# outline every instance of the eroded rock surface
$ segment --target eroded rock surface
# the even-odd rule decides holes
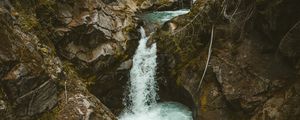
[[[122,100],[132,63],[131,59],[136,48],[139,37],[137,31],[139,21],[135,15],[142,11],[179,9],[183,1],[183,7],[188,7],[192,1],[158,0],[27,0],[1,0],[0,5],[0,115],[3,119],[84,119],[115,120],[115,114],[119,114],[123,107]],[[161,100],[182,102],[193,110],[195,119],[207,120],[216,119],[250,119],[254,120],[267,119],[296,119],[300,117],[299,60],[299,7],[299,0],[280,0],[275,2],[266,0],[196,0],[189,14],[178,17],[168,22],[157,32],[153,35],[149,43],[156,41],[158,46],[158,58],[159,66],[157,78],[160,84],[160,93]],[[205,68],[210,41],[212,33],[214,33],[210,61],[201,86],[199,87]]]
[[[112,44],[103,44],[91,43],[95,49],[90,48],[92,52],[91,53],[87,50],[86,54],[93,54],[89,56],[84,53],[78,55],[77,50],[81,52],[83,48],[79,45],[76,45],[76,41],[84,40],[80,37],[85,37],[86,42],[92,41],[94,42],[102,39],[107,40],[108,33],[103,32],[105,27],[111,27],[107,30],[112,30],[119,26],[117,24],[109,24],[113,21],[101,26],[98,18],[88,22],[90,13],[96,16],[101,16],[101,20],[106,19],[110,21],[108,16],[113,14],[111,13],[107,14],[103,12],[107,9],[101,1],[79,2],[70,1],[66,2],[42,1],[10,1],[6,0],[0,2],[0,34],[1,38],[0,55],[0,82],[1,87],[0,102],[1,106],[0,113],[2,119],[83,119],[115,120],[116,118],[109,109],[100,102],[97,97],[91,94],[88,90],[84,79],[77,74],[77,69],[68,61],[64,61],[61,59],[72,59],[65,56],[72,54],[80,60],[87,63],[96,60],[99,56],[112,55],[116,53],[115,47],[120,44],[116,41],[126,41],[125,37],[117,30],[110,40]],[[80,27],[85,32],[72,38]],[[128,27],[126,22],[120,20],[122,26]],[[64,45],[69,45],[68,49],[59,49]],[[50,16],[56,12],[57,16]],[[96,36],[95,40],[94,38],[88,35]],[[89,29],[89,24],[93,27]],[[125,28],[120,28],[121,32]],[[97,10],[102,12],[98,14]],[[67,55],[63,55],[63,51]]]
[[[197,0],[192,8],[191,13],[176,18],[167,23],[157,32],[153,36],[152,40],[156,41],[158,46],[159,62],[159,79],[162,87],[171,90],[170,94],[174,94],[182,87],[188,91],[194,102],[194,106],[191,106],[197,115],[194,115],[196,119],[251,119],[295,119],[299,118],[299,96],[297,93],[297,87],[299,83],[298,52],[300,51],[296,48],[299,38],[298,23],[300,19],[297,14],[300,9],[294,5],[300,3],[295,0],[279,1],[275,3],[268,1],[253,1],[255,0],[235,1],[223,0],[221,1]],[[212,31],[213,35],[212,53],[208,67],[204,77],[202,85],[199,87],[205,68]],[[176,97],[172,100],[180,99]]]

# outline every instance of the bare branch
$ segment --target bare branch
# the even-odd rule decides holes
[[[207,70],[208,66],[212,51],[212,47],[214,36],[214,24],[212,27],[211,33],[211,37],[209,46],[208,55],[205,68],[202,75],[201,79],[198,86],[197,91],[199,91],[201,87],[201,85],[202,83]]]

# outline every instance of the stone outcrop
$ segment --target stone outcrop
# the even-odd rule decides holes
[[[238,0],[234,1],[226,0],[219,1],[209,0],[198,0],[194,4],[190,13],[186,15],[178,17],[165,24],[161,29],[152,36],[152,41],[156,41],[158,46],[159,76],[160,86],[171,91],[167,94],[177,94],[180,89],[184,89],[188,91],[186,99],[192,99],[187,101],[194,101],[194,105],[184,101],[182,102],[188,105],[193,109],[195,114],[194,118],[203,120],[218,119],[272,119],[298,119],[300,114],[299,107],[299,58],[298,54],[299,50],[297,46],[299,41],[299,21],[300,19],[298,15],[299,9],[296,5],[300,2],[296,0],[279,1],[275,3],[270,1],[265,0],[261,1],[249,0],[242,1]],[[212,51],[207,69],[200,87],[199,84],[203,76],[205,70],[210,42],[213,33]],[[176,96],[172,98],[175,101],[181,97]]]
[[[78,1],[24,1],[6,0],[0,2],[0,28],[1,43],[0,50],[0,80],[1,85],[0,104],[0,115],[5,119],[89,119],[112,120],[116,118],[109,109],[105,106],[93,95],[88,90],[88,83],[94,81],[98,78],[97,74],[110,66],[112,71],[116,70],[120,64],[128,59],[127,53],[131,51],[128,48],[134,49],[134,39],[138,39],[135,33],[135,19],[132,12],[128,10],[128,14],[122,14],[128,9],[120,4],[118,7],[106,5],[101,0],[85,1],[86,0]],[[89,76],[96,76],[91,81]],[[115,85],[110,82],[106,84]],[[84,73],[89,73],[83,76]],[[89,70],[94,72],[88,72]]]
[[[120,79],[117,73],[117,69],[121,63],[127,61],[132,56],[137,44],[139,37],[136,30],[137,26],[137,20],[134,15],[135,10],[128,8],[125,4],[116,2],[110,3],[104,3],[100,0],[94,0],[90,1],[82,0],[83,1],[65,2],[57,2],[55,6],[57,10],[53,12],[59,16],[52,18],[58,22],[53,25],[55,33],[54,43],[58,51],[59,55],[73,63],[83,78],[87,79],[86,83],[91,85],[90,86],[92,93],[99,97],[106,105],[113,110],[121,107],[122,95],[122,85],[126,84],[126,79]],[[129,73],[125,69],[122,74]],[[98,86],[102,86],[101,90]],[[111,91],[108,95],[107,91]]]

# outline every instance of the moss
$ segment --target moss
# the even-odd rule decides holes
[[[93,74],[83,74],[81,75],[76,69],[74,65],[74,64],[69,61],[63,61],[63,70],[65,73],[67,77],[68,75],[68,79],[78,79],[82,80],[82,81],[85,85],[90,86],[94,84],[97,79],[97,75]],[[64,86],[64,85],[65,84],[63,80],[60,84]],[[81,79],[81,78],[85,78],[86,79]]]
[[[23,31],[28,32],[33,31],[33,29],[41,29],[41,27],[40,22],[44,22],[45,20],[48,24],[52,24],[49,21],[50,18],[48,18],[40,20],[41,19],[36,16],[41,16],[38,14],[45,14],[52,15],[48,12],[52,12],[54,11],[53,7],[55,4],[55,0],[15,0],[11,0],[11,2],[15,9],[14,10],[12,14],[13,14],[19,18],[19,22],[20,26]],[[46,11],[41,11],[41,8],[46,9],[47,13],[43,13]],[[39,30],[35,30],[35,32],[37,31]]]
[[[20,14],[19,15],[20,25],[21,29],[25,31],[29,31],[32,30],[32,29],[37,27],[39,23],[38,22],[37,18],[34,16],[26,13],[22,11],[18,13]]]
[[[95,84],[96,80],[97,80],[97,76],[96,75],[92,75],[88,77],[84,82],[84,84],[88,85],[86,86],[90,86],[94,84]]]
[[[205,88],[201,90],[203,90],[203,93],[200,97],[200,107],[202,112],[206,112],[208,110],[206,108],[207,104],[208,100],[207,102],[208,90],[206,90]]]
[[[129,26],[131,25],[127,26],[121,30],[126,33],[132,32],[136,29],[135,28],[134,26]]]
[[[115,50],[114,58],[117,60],[121,60],[120,61],[127,58],[129,56],[124,55],[124,51],[119,47],[118,46]]]
[[[76,72],[74,67],[72,63],[68,61],[63,61],[63,69],[67,75],[68,76],[70,76],[70,78],[77,78],[77,72]]]
[[[178,77],[176,80],[176,84],[177,86],[181,86],[181,81]]]

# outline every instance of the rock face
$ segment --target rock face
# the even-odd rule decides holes
[[[37,119],[35,118],[47,119],[116,119],[112,113],[102,103],[109,107],[113,113],[118,114],[123,107],[122,102],[124,87],[128,79],[129,71],[132,62],[131,58],[134,53],[139,37],[137,31],[138,21],[134,13],[141,10],[162,9],[174,7],[179,4],[177,1],[146,1],[140,4],[140,1],[130,0],[111,1],[105,0],[32,0],[25,1],[15,0],[5,0],[0,2],[1,24],[0,35],[2,39],[0,42],[0,81],[1,90],[0,99],[0,114],[6,119]]]
[[[0,115],[2,119],[12,120],[19,119],[55,119],[116,120],[115,114],[119,114],[123,106],[122,101],[124,89],[129,76],[129,72],[132,62],[131,58],[136,48],[139,37],[137,30],[139,21],[135,15],[140,11],[163,10],[170,10],[190,6],[190,0],[59,0],[1,0],[0,6]],[[162,100],[169,100],[181,102],[193,109],[195,119],[208,120],[221,119],[245,119],[249,120],[272,119],[279,120],[300,118],[300,99],[299,95],[300,55],[299,43],[300,37],[300,12],[298,0],[281,0],[277,1],[261,0],[196,0],[189,14],[178,17],[168,22],[153,35],[149,43],[156,41],[158,46],[158,77],[160,89],[159,93]],[[212,40],[211,55],[208,54]],[[209,55],[209,61],[207,66],[206,62]],[[199,82],[203,80],[201,87]]]
[[[58,15],[56,18],[51,18],[57,21],[53,26],[55,30],[55,45],[61,56],[66,59],[72,62],[81,75],[83,77],[87,79],[86,83],[91,83],[90,90],[97,96],[101,96],[100,99],[113,110],[121,107],[122,95],[122,85],[126,84],[126,79],[119,78],[117,69],[121,63],[129,59],[136,47],[139,37],[136,31],[137,24],[134,14],[134,10],[131,10],[122,3],[104,3],[100,0],[94,0],[90,1],[83,0],[79,1],[57,2],[54,7],[58,10],[53,12]],[[129,71],[123,71],[122,76]],[[100,90],[99,86],[103,86]],[[107,91],[111,91],[108,95]]]
[[[267,0],[257,1],[253,0],[237,1],[224,0],[220,1],[202,0],[197,0],[193,6],[191,13],[176,18],[167,23],[157,32],[153,35],[152,40],[156,41],[158,46],[159,62],[159,74],[160,86],[171,91],[167,94],[176,94],[181,89],[185,89],[187,93],[186,101],[193,101],[194,105],[184,101],[183,102],[193,108],[195,113],[195,119],[207,120],[216,119],[266,119],[298,119],[300,114],[299,93],[299,51],[298,47],[299,39],[299,23],[300,19],[297,14],[300,10],[296,5],[300,2],[296,0],[279,1],[275,3]],[[212,53],[209,59],[207,70],[205,70],[211,38],[213,38],[212,47]],[[170,99],[176,100],[180,98],[176,96]],[[204,82],[199,86],[202,76]]]
[[[31,116],[42,112],[48,109],[53,108],[58,101],[57,94],[57,86],[54,80],[59,73],[61,72],[59,67],[55,65],[50,67],[43,58],[47,51],[47,48],[43,47],[38,43],[38,39],[33,35],[23,33],[19,28],[13,26],[16,18],[10,13],[15,11],[11,6],[11,4],[7,1],[2,1],[0,5],[1,11],[1,18],[0,22],[1,26],[1,30],[0,32],[2,40],[1,41],[0,60],[1,72],[0,76],[1,80],[1,105],[2,107],[1,112],[2,116],[8,119],[17,119],[13,117],[24,116]],[[58,61],[54,61],[55,57],[54,59],[51,55],[46,57],[53,62],[48,64],[59,64]]]
[[[135,28],[137,25],[133,16],[133,11],[129,11],[127,7],[121,3],[114,6],[105,4],[100,0],[84,1],[51,1],[53,0],[41,1],[30,0],[28,1],[9,0],[0,1],[0,34],[1,38],[0,55],[0,84],[1,88],[0,97],[0,116],[5,119],[88,119],[111,120],[116,119],[110,110],[105,106],[93,95],[88,90],[88,83],[97,81],[97,85],[110,84],[114,87],[117,79],[103,78],[103,75],[111,75],[111,72],[117,69],[122,62],[127,60],[131,53],[130,49],[135,49],[135,40],[139,38],[135,33]],[[103,92],[112,89],[111,87],[103,87]],[[103,98],[111,98],[112,96],[101,94]],[[127,15],[122,13],[127,11]],[[126,66],[120,70],[125,70]],[[107,71],[108,67],[112,71]],[[119,91],[117,94],[123,95]],[[119,97],[118,102],[122,100]]]

